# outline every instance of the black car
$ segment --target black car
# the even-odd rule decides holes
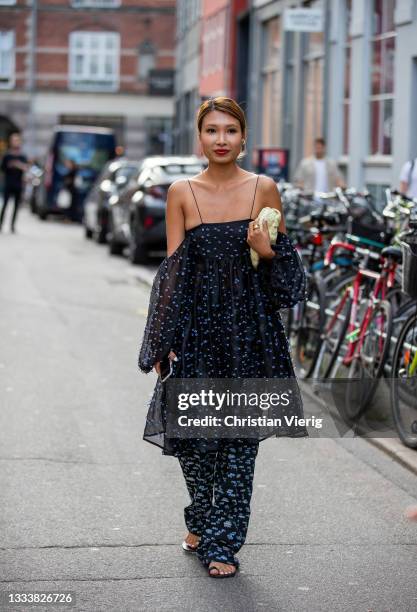
[[[166,197],[169,186],[177,179],[194,176],[203,170],[206,164],[200,157],[193,156],[153,156],[145,158],[142,162],[137,176],[132,178],[128,186],[120,195],[117,202],[110,206],[110,222],[109,245],[111,253],[120,253],[129,245],[129,257],[132,263],[146,263],[151,251],[161,253],[167,251],[165,217]]]
[[[126,186],[132,175],[137,174],[140,162],[131,161],[125,158],[121,158],[107,163],[87,196],[84,206],[84,211],[83,222],[85,229],[85,234],[87,238],[94,237],[98,243],[105,243],[108,231],[109,202],[113,196],[117,196]]]

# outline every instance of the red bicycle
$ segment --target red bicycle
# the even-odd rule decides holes
[[[351,422],[358,419],[371,402],[383,370],[390,346],[393,320],[390,302],[386,298],[389,290],[394,288],[396,270],[401,258],[401,248],[393,246],[384,247],[379,253],[358,246],[361,240],[352,235],[346,235],[347,242],[333,241],[326,254],[326,263],[330,264],[334,257],[335,252],[339,249],[350,251],[360,260],[358,268],[352,284],[344,289],[342,295],[337,297],[325,312],[328,317],[322,334],[320,350],[313,374],[313,378],[317,379],[316,390],[327,380],[336,382],[348,378],[349,382],[344,388],[344,405],[342,409],[346,420]]]

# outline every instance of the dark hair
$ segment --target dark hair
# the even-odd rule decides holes
[[[237,102],[229,97],[219,96],[204,101],[200,106],[197,113],[197,127],[200,134],[204,118],[208,113],[214,110],[226,113],[237,119],[240,125],[243,137],[246,138],[246,132],[247,128],[245,115],[243,110]],[[246,149],[243,147],[241,152],[238,157],[239,160],[243,156],[242,152]]]
[[[323,137],[319,137],[315,139],[315,143],[317,144],[321,144],[322,146],[326,146],[326,142],[324,138]]]

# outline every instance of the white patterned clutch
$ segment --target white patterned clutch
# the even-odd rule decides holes
[[[271,244],[276,243],[277,234],[279,225],[281,220],[281,213],[277,209],[269,207],[264,207],[260,212],[256,220],[260,224],[261,228],[263,223],[266,219],[268,225],[269,235]],[[250,255],[253,267],[257,269],[259,262],[260,258],[258,253],[254,249],[250,248]]]

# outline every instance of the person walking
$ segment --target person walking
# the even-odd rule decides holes
[[[296,379],[278,308],[291,305],[305,298],[305,279],[304,270],[295,248],[286,233],[285,221],[282,215],[276,241],[271,243],[266,223],[261,225],[256,218],[264,205],[282,212],[279,193],[272,178],[245,171],[237,165],[244,148],[247,128],[244,112],[234,100],[223,96],[204,101],[198,110],[197,125],[201,148],[208,161],[208,167],[196,176],[175,181],[168,190],[166,209],[167,256],[159,267],[152,286],[146,324],[138,359],[139,369],[146,374],[154,369],[159,375],[149,404],[143,439],[160,447],[163,454],[177,456],[191,501],[183,511],[188,534],[182,544],[182,549],[197,556],[212,578],[233,577],[240,565],[236,555],[245,542],[249,521],[255,462],[260,441],[266,437],[255,430],[248,436],[224,437],[170,437],[166,422],[170,414],[166,384],[161,377],[168,358],[172,371],[171,379]],[[283,427],[268,434],[274,436],[307,437],[307,430],[302,424],[289,428]],[[294,409],[295,416],[302,418],[303,409],[300,395]],[[251,262],[251,247],[261,259],[256,269]],[[286,282],[283,277],[285,261],[290,262],[291,272]]]
[[[345,188],[345,183],[335,161],[326,156],[326,144],[324,138],[317,138],[314,142],[314,156],[308,157],[301,160],[294,177],[295,184],[306,192],[314,193],[318,194],[332,192],[337,187]]]
[[[410,198],[417,198],[417,157],[412,160],[406,162],[402,168],[400,175],[400,192]]]
[[[4,185],[3,204],[0,216],[0,231],[1,231],[5,213],[10,198],[14,198],[14,208],[11,223],[11,231],[15,233],[15,228],[18,209],[21,201],[23,188],[24,174],[28,167],[28,161],[25,155],[22,154],[21,147],[22,143],[20,134],[14,131],[9,138],[9,147],[3,158],[1,165],[1,169],[4,174]]]

